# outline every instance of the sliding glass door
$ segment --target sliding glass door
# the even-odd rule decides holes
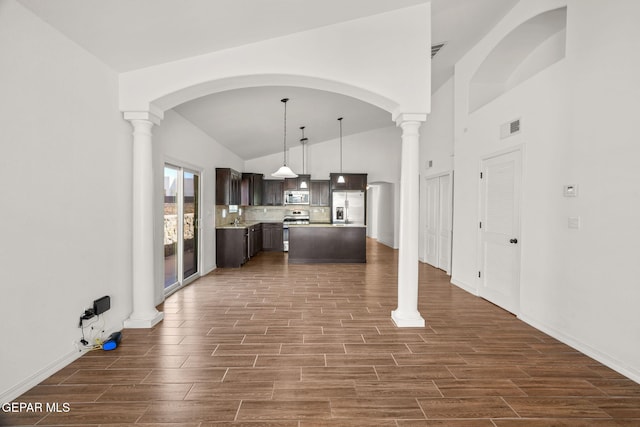
[[[178,211],[178,179],[179,169],[165,164],[164,173],[164,285],[165,289],[178,284],[178,259],[177,255],[178,251],[178,229],[177,225]]]
[[[197,225],[199,221],[198,214],[198,200],[199,176],[193,172],[183,171],[183,234],[184,238],[182,251],[183,259],[182,258],[183,272],[182,276],[185,280],[198,272],[198,229]]]
[[[164,174],[164,283],[165,293],[170,293],[198,276],[199,234],[199,176],[197,172],[165,163]]]

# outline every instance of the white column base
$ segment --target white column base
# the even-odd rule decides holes
[[[135,329],[147,328],[151,328],[163,320],[164,316],[164,312],[156,312],[155,315],[149,318],[129,318],[124,321],[124,328]]]
[[[397,310],[391,311],[391,317],[393,321],[397,327],[425,327],[425,321],[418,311],[411,313],[401,313]]]

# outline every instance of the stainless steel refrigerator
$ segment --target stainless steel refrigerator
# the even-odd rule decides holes
[[[365,191],[333,191],[332,196],[332,223],[336,224],[365,225],[365,214],[366,210],[365,203]]]

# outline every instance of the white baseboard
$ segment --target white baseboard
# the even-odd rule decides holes
[[[61,369],[67,366],[84,354],[86,352],[75,350],[62,357],[9,389],[0,394],[0,403],[8,403],[14,400]]]
[[[521,315],[517,317],[524,322],[537,329],[590,357],[599,362],[640,384],[640,373],[637,369],[628,366],[611,356],[596,349],[550,326],[537,321],[525,315]]]
[[[454,285],[475,296],[479,296],[479,294],[478,290],[474,287],[465,283],[462,281],[453,277],[452,276],[450,283]]]
[[[518,317],[522,321],[586,355],[630,379],[640,384],[640,371],[633,367],[628,366],[624,363],[611,356],[596,349],[550,326],[536,320],[521,313]],[[457,286],[475,296],[479,296],[478,291],[474,288],[463,282],[452,277],[451,283]]]
[[[378,239],[376,239],[378,243],[380,243],[393,249],[399,249],[393,246],[393,242],[389,242],[384,240]]]

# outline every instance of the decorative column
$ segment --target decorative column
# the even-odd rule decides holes
[[[152,125],[160,123],[160,118],[148,112],[125,112],[124,118],[130,121],[133,127],[133,214],[132,221],[133,237],[132,241],[133,255],[133,279],[132,284],[133,310],[130,316],[124,323],[124,328],[151,328],[163,319],[163,313],[156,310],[155,303],[153,220],[153,197],[154,193],[152,159]]]
[[[427,116],[423,114],[400,114],[396,120],[397,125],[402,128],[402,144],[401,167],[399,240],[398,273],[398,308],[391,313],[392,319],[398,327],[425,327],[425,322],[418,310],[418,286],[419,228],[419,128]]]

